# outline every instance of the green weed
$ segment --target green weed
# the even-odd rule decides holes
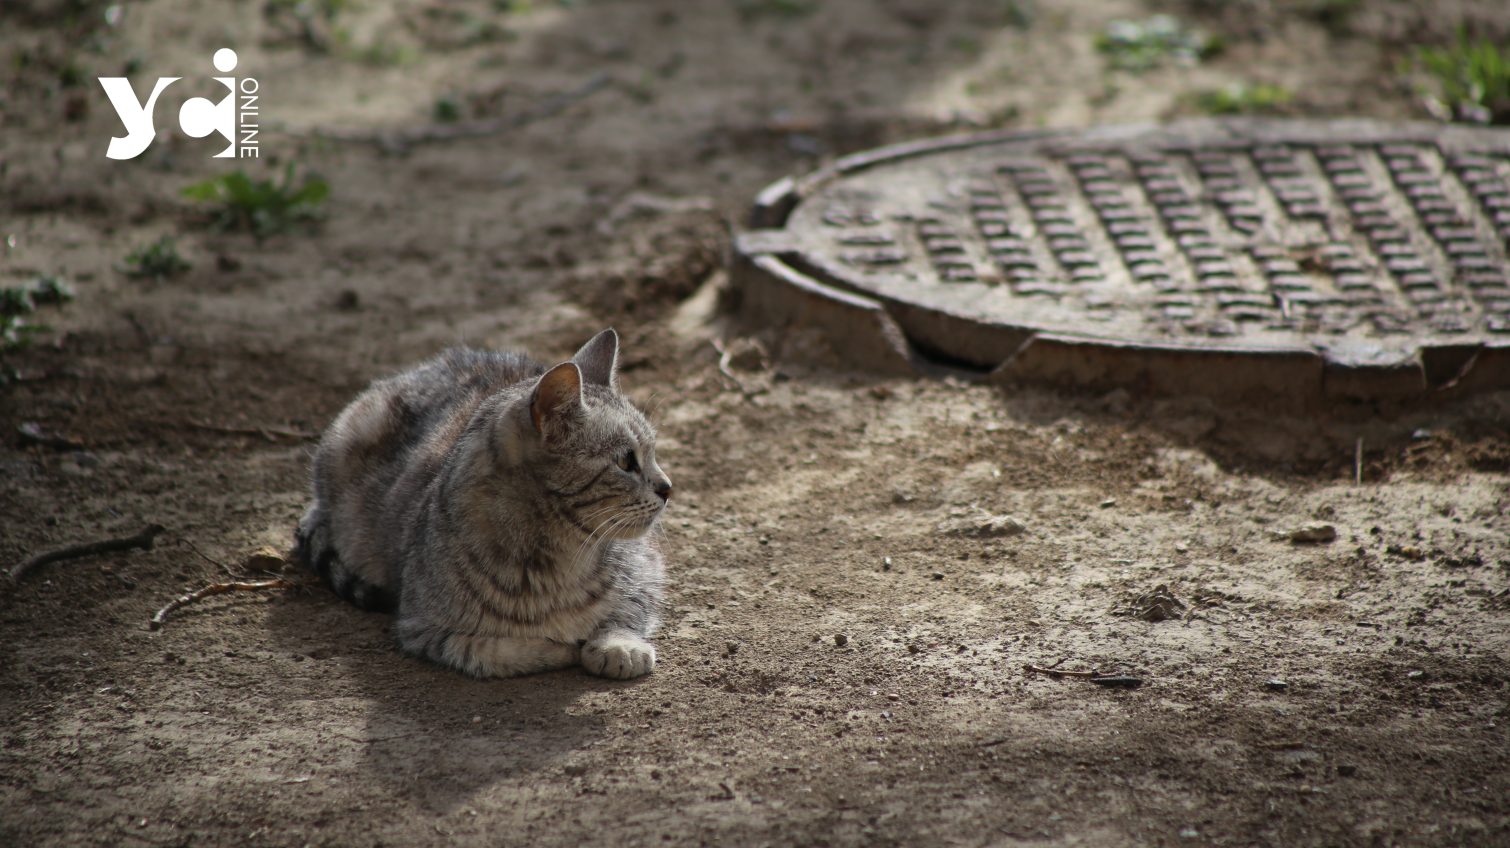
[[[1249,84],[1236,83],[1219,89],[1200,92],[1194,95],[1193,102],[1197,109],[1210,115],[1230,115],[1264,113],[1272,113],[1289,104],[1293,98],[1293,93],[1288,87],[1264,83]]]
[[[323,205],[330,192],[328,184],[322,178],[307,175],[295,186],[295,166],[290,162],[280,180],[270,179],[254,180],[240,170],[189,186],[181,192],[189,199],[214,205],[214,225],[222,229],[250,231],[258,239],[286,231],[296,226],[315,222],[323,218]]]
[[[140,246],[127,255],[121,271],[129,277],[160,280],[177,276],[191,269],[191,264],[183,258],[177,249],[173,237],[165,235],[154,242]]]
[[[742,19],[749,20],[765,17],[771,17],[792,19],[809,16],[817,10],[819,4],[814,0],[733,0],[733,5],[737,13]]]
[[[447,94],[439,97],[433,102],[432,113],[434,120],[440,123],[454,123],[460,121],[463,116],[463,104],[459,97]]]
[[[1415,56],[1416,67],[1432,79],[1434,91],[1428,95],[1441,111],[1454,119],[1478,123],[1510,124],[1510,45],[1497,45],[1486,39],[1471,41],[1465,32],[1460,32],[1457,43],[1446,47],[1423,47],[1418,49]]]
[[[48,329],[47,325],[32,322],[29,318],[40,305],[59,305],[74,299],[73,289],[61,278],[54,276],[40,276],[28,284],[0,287],[0,351],[14,350],[25,345],[34,334]]]
[[[1098,51],[1105,55],[1113,68],[1135,72],[1145,71],[1168,62],[1193,64],[1220,51],[1221,47],[1219,40],[1212,38],[1169,15],[1156,15],[1141,21],[1115,20],[1097,38],[1096,44]]]

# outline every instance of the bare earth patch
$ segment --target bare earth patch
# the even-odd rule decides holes
[[[362,4],[301,26],[273,4],[131,3],[118,26],[38,0],[0,11],[6,78],[0,117],[0,285],[62,273],[79,299],[47,316],[55,331],[5,358],[0,392],[0,567],[44,550],[164,525],[153,549],[45,565],[0,595],[0,843],[19,845],[467,844],[1482,845],[1510,843],[1510,637],[1509,396],[1486,395],[1454,408],[1296,419],[1201,400],[885,380],[835,369],[821,340],[736,326],[715,311],[728,228],[761,186],[855,148],[974,127],[1151,120],[1189,110],[1182,94],[1260,75],[1295,89],[1294,112],[1418,118],[1417,100],[1393,78],[1398,3],[1363,3],[1357,31],[1258,3],[1241,28],[1197,2],[1176,10],[1234,36],[1226,52],[1195,67],[1109,73],[1092,45],[1106,22],[1159,11],[1138,2],[541,3],[507,13],[483,2]],[[655,674],[625,685],[570,672],[480,683],[397,655],[380,616],[358,612],[322,589],[219,595],[181,609],[152,631],[151,615],[264,546],[285,549],[304,500],[312,435],[367,381],[458,342],[561,356],[608,323],[624,334],[625,382],[662,428],[660,455],[679,492],[664,527],[673,583]],[[102,156],[118,124],[92,79],[139,60],[141,77],[185,76],[158,108],[161,124],[210,72],[209,55],[229,38],[264,87],[264,118],[287,129],[388,130],[436,121],[442,96],[475,120],[525,113],[603,71],[612,82],[557,114],[489,138],[417,145],[404,154],[268,130],[263,153],[320,173],[333,187],[323,227],[268,237],[211,231],[179,189],[218,173],[207,145],[171,133],[130,164]],[[193,269],[160,281],[122,275],[123,256],[171,233]],[[1055,664],[1142,680],[1126,689],[1025,670]]]

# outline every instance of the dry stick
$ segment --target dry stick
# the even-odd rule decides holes
[[[1363,450],[1363,440],[1361,436],[1356,439],[1355,448],[1354,462],[1355,468],[1355,485],[1361,485]]]
[[[1056,667],[1064,661],[1062,659],[1051,666],[1045,667],[1028,664],[1024,664],[1025,671],[1059,677],[1059,676],[1091,678],[1101,676],[1098,671],[1079,671],[1061,670]]]
[[[320,434],[309,432],[273,427],[238,427],[217,425],[194,421],[187,421],[180,426],[203,431],[231,435],[259,436],[270,442],[276,442],[280,439],[307,440],[315,438]]]
[[[374,144],[390,153],[402,153],[419,144],[489,136],[499,134],[556,115],[575,102],[582,100],[607,86],[611,78],[605,73],[598,73],[576,88],[548,98],[537,107],[513,116],[448,124],[430,124],[407,130],[373,132],[354,130],[317,130],[310,132],[286,131],[292,135],[337,141]]]
[[[10,570],[9,575],[11,583],[18,583],[31,571],[50,563],[92,556],[97,554],[137,549],[150,550],[156,536],[164,532],[164,526],[152,523],[133,536],[72,545],[35,556],[17,565]]]
[[[254,591],[266,589],[285,589],[301,587],[306,584],[280,578],[265,581],[213,583],[200,589],[177,598],[161,609],[150,619],[149,630],[159,630],[165,622],[168,615],[180,608],[210,596],[237,591]]]
[[[233,580],[237,579],[238,575],[231,569],[229,565],[214,559],[205,554],[187,538],[181,538],[176,541],[179,546],[188,548],[194,553],[207,562],[220,568]]]

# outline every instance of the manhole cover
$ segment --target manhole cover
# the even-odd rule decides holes
[[[739,236],[735,291],[746,309],[772,321],[817,323],[835,334],[835,347],[877,366],[918,370],[942,367],[992,376],[1223,393],[1262,388],[1297,396],[1382,397],[1510,384],[1510,131],[1352,122],[1196,121],[1157,127],[1124,127],[1073,133],[991,134],[897,146],[847,158],[804,179],[777,183],[759,197],[751,230]]]

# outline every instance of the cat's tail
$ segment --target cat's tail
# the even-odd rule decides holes
[[[358,607],[370,611],[392,613],[397,609],[397,597],[389,588],[372,583],[345,565],[332,539],[328,517],[318,501],[308,511],[295,531],[295,558],[320,577],[336,594]]]

